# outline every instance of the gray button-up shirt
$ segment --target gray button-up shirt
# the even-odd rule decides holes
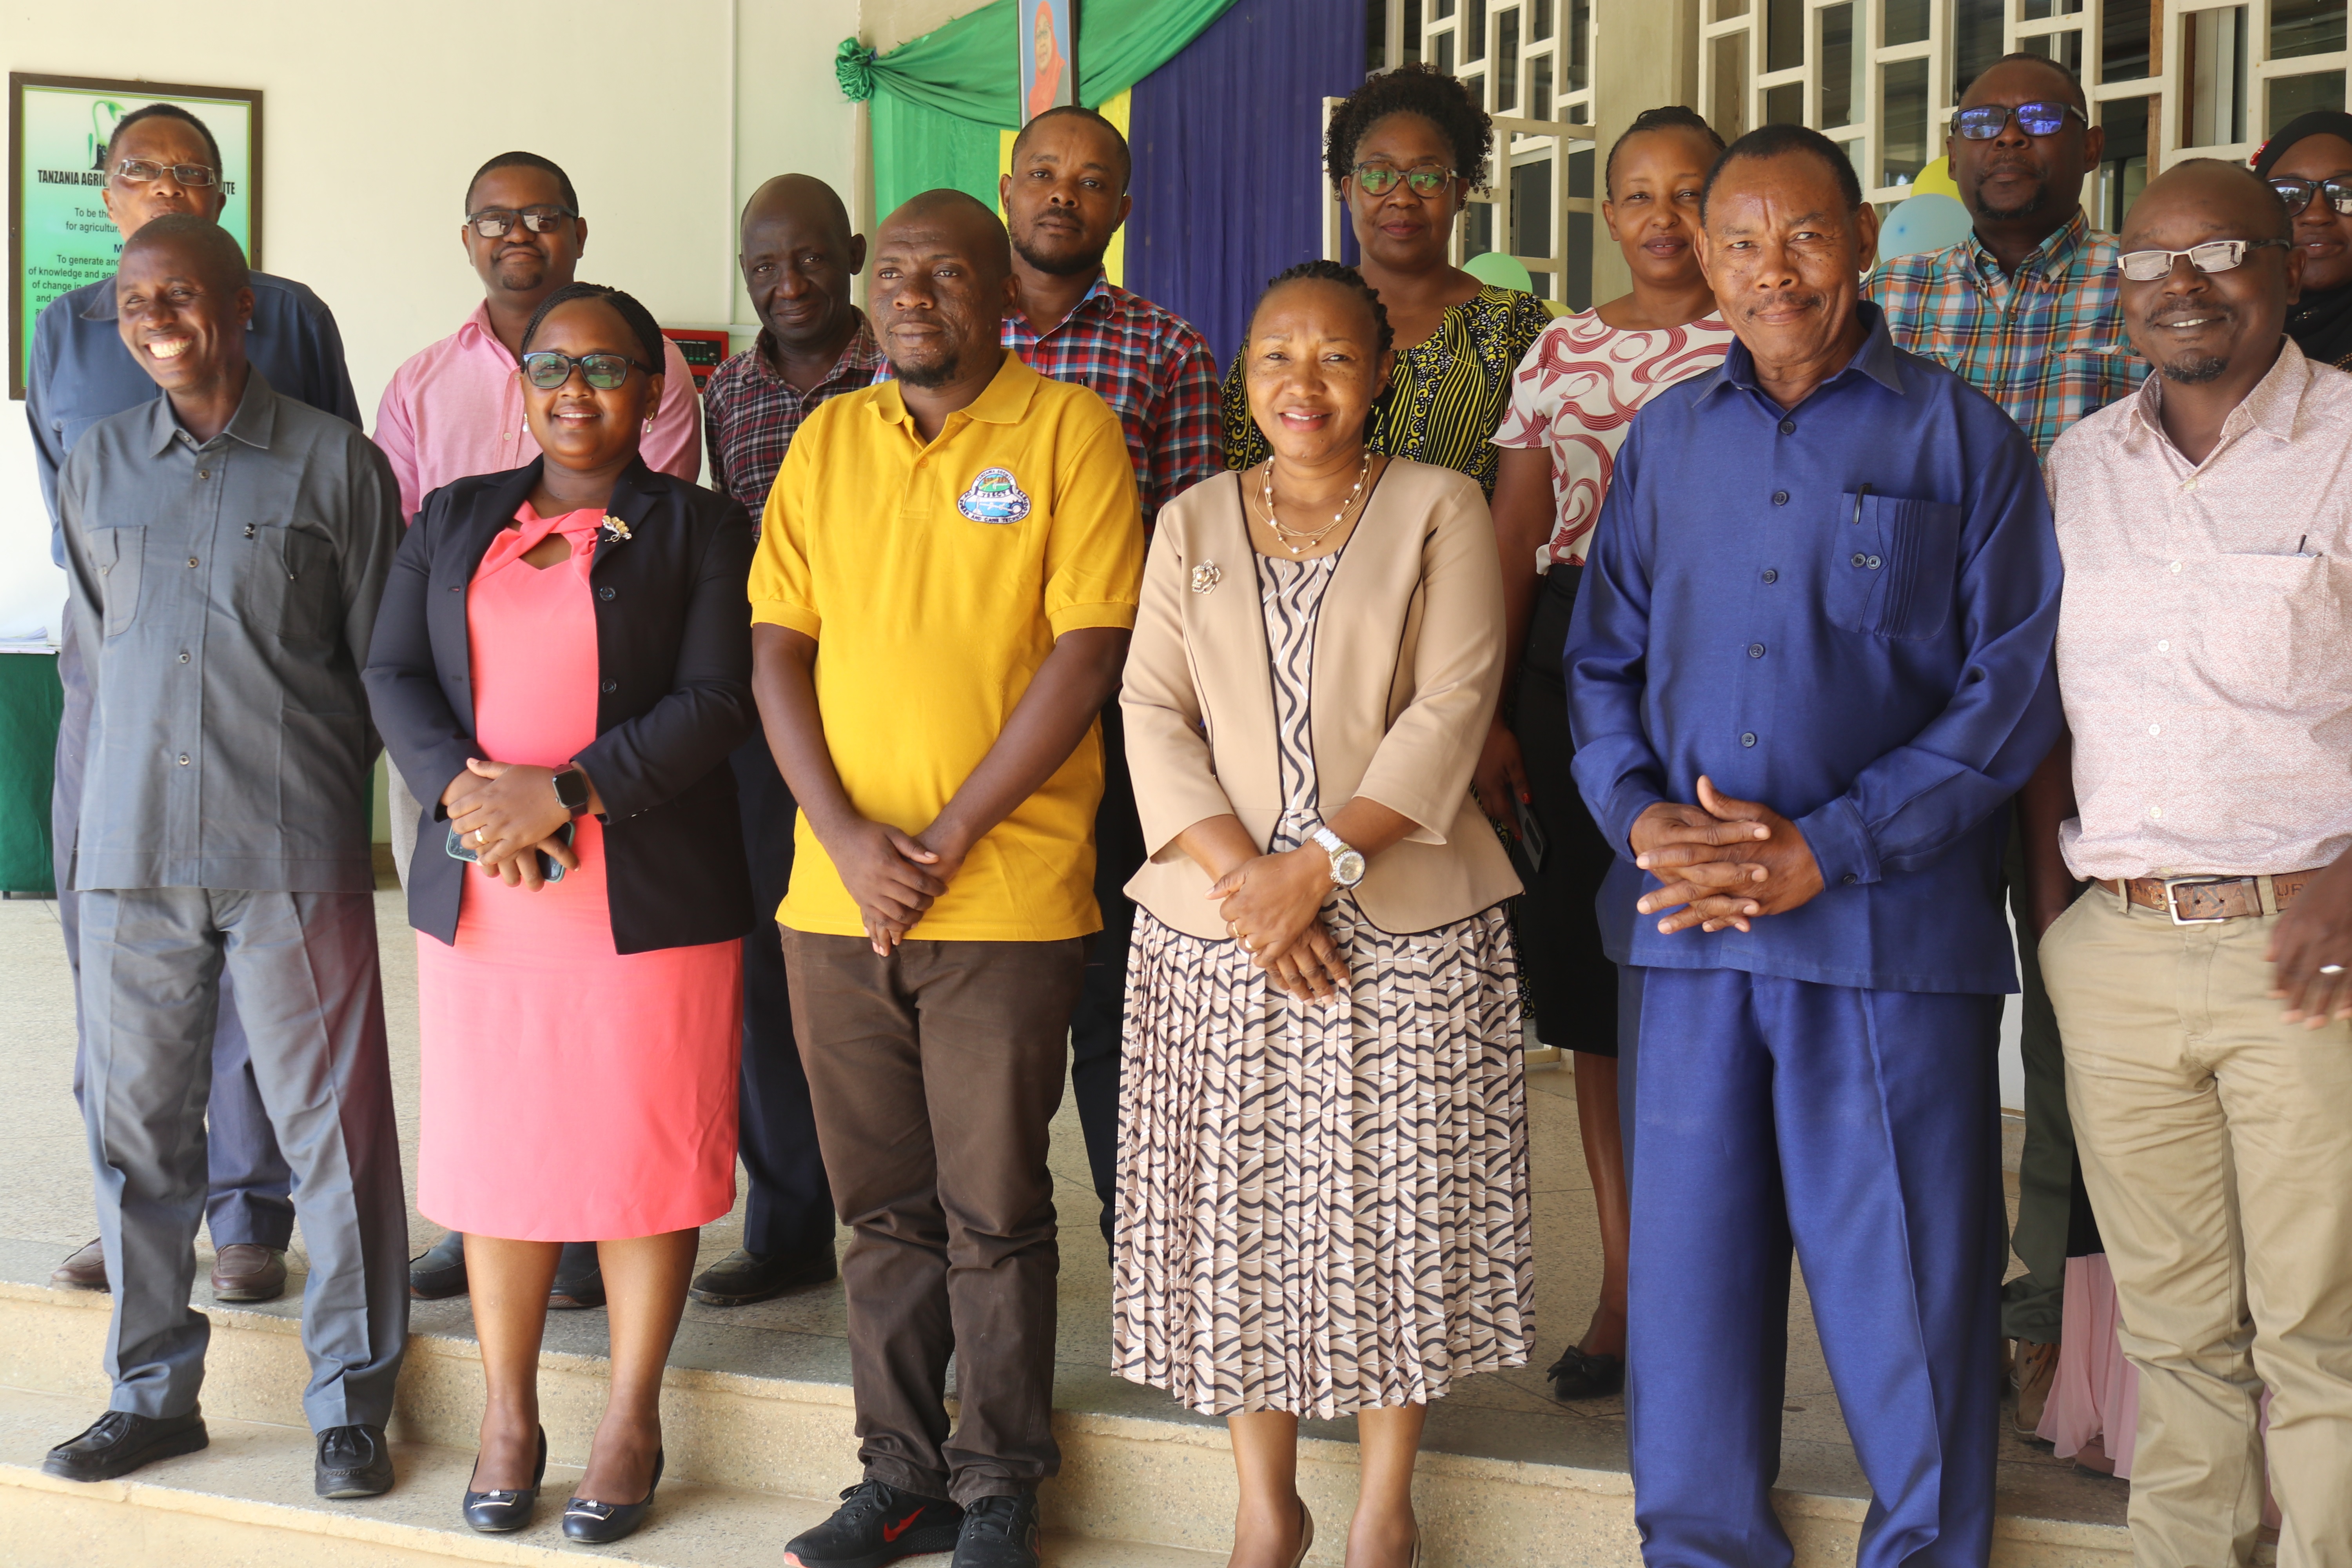
[[[383,457],[354,426],[275,392],[255,369],[235,418],[220,436],[200,445],[179,426],[167,396],[100,421],[76,445],[61,473],[58,496],[76,635],[89,672],[94,701],[72,881],[77,889],[184,887],[310,891],[373,889],[367,775],[378,746],[360,679],[382,591],[403,533],[394,479]]]

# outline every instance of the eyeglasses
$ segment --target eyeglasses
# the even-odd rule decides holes
[[[2352,215],[2352,179],[2335,177],[2322,182],[2295,176],[2270,176],[2266,182],[2284,202],[2291,215],[2302,215],[2315,198],[2324,193],[2333,210],[2340,215]]]
[[[168,173],[175,184],[188,187],[210,187],[217,182],[219,175],[213,168],[201,164],[166,164],[151,160],[126,159],[118,165],[116,174],[127,184],[139,184],[152,183]]]
[[[544,234],[554,230],[562,220],[580,216],[569,207],[531,207],[520,212],[499,209],[487,209],[469,216],[466,221],[480,237],[496,239],[506,237],[519,221],[531,234]]]
[[[2210,241],[2181,250],[2148,249],[2123,252],[2117,260],[2124,278],[2142,283],[2162,279],[2171,272],[2178,258],[2186,257],[2200,273],[2217,273],[2231,270],[2242,265],[2249,250],[2269,247],[2292,248],[2287,240],[2272,238],[2251,241],[2237,239]]]
[[[1964,140],[1989,141],[1999,137],[2013,117],[2027,135],[2038,137],[2053,135],[2063,129],[2068,115],[2087,121],[2072,104],[2053,101],[2032,101],[2014,106],[1986,104],[1961,110],[1954,116],[1953,128]]]
[[[533,351],[520,356],[521,372],[531,385],[541,390],[555,390],[568,383],[576,365],[590,387],[599,390],[614,390],[623,385],[632,366],[653,374],[652,369],[622,353],[596,353],[575,358],[556,351]]]
[[[1368,195],[1378,196],[1390,193],[1402,180],[1415,195],[1425,199],[1437,197],[1457,176],[1455,171],[1422,168],[1403,172],[1386,165],[1359,164],[1351,172],[1359,189]]]

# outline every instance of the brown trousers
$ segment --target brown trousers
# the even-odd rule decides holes
[[[783,930],[794,1028],[805,1067],[824,1162],[840,1218],[856,1233],[842,1261],[861,1460],[866,1479],[961,1503],[1031,1490],[1058,1469],[1059,1451],[1051,1430],[1058,1261],[1047,1131],[1064,1093],[1068,1022],[1082,983],[1084,939],[1050,942],[908,941],[888,958],[876,957],[866,939]],[[942,1396],[950,1352],[956,1352],[960,1419],[951,1437]]]
[[[2335,1022],[2317,1031],[2282,1023],[2266,951],[2277,917],[2181,926],[2094,886],[2047,932],[2039,953],[2065,1042],[2068,1102],[2120,1304],[2123,1348],[2141,1375],[2129,1518],[2138,1568],[2224,1568],[2253,1560],[2265,1444],[2256,1436],[2259,1397],[2269,1389],[2268,1472],[2284,1517],[2279,1568],[2346,1568],[2352,1563],[2352,1026]]]

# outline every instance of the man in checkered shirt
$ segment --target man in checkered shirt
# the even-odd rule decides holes
[[[2103,156],[2104,132],[2090,124],[2080,81],[2061,64],[2032,54],[2009,55],[1980,74],[1964,94],[1946,144],[1953,174],[1973,220],[1972,233],[1955,246],[1883,262],[1864,282],[1864,295],[1882,306],[1895,344],[1947,366],[2001,405],[2042,455],[2077,420],[2137,391],[2147,370],[2129,347],[2120,315],[2116,238],[2091,228],[2080,202],[2083,177]],[[2092,1236],[2070,1236],[2077,1214],[2090,1231],[2067,1105],[2061,1040],[2032,939],[2020,935],[2026,1133],[2013,1247],[2027,1271],[2004,1288],[2002,1334],[2015,1342],[2011,1377],[2017,1393],[2016,1429],[2033,1435],[2056,1373],[2067,1254],[2097,1249]],[[2031,932],[2017,835],[2012,831],[2006,878],[2019,931]]]

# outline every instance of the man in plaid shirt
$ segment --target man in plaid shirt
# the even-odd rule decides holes
[[[1131,154],[1119,131],[1092,110],[1064,106],[1032,118],[1016,142],[1000,191],[1021,291],[1020,309],[1004,318],[1002,342],[1047,377],[1086,384],[1108,403],[1125,431],[1146,530],[1168,500],[1223,469],[1219,388],[1213,359],[1201,335],[1181,318],[1109,282],[1101,268],[1110,239],[1130,211]],[[1097,899],[1105,923],[1089,953],[1084,991],[1072,1021],[1073,1085],[1108,1242],[1114,1211],[1121,1030],[1128,936],[1134,914],[1122,888],[1146,858],[1127,768],[1118,705],[1114,700],[1102,712],[1106,764],[1105,791],[1096,825]]]
[[[2000,405],[2043,455],[2074,422],[2137,391],[2148,369],[2129,347],[2120,314],[2116,238],[2091,228],[2080,203],[2083,178],[2103,154],[2103,131],[2088,124],[2084,94],[2071,70],[2039,55],[2009,55],[1980,74],[1964,94],[1946,143],[1954,176],[1973,220],[1971,236],[1943,250],[1895,258],[1878,267],[1864,282],[1865,295],[1882,306],[1895,344],[1947,366]],[[2063,1047],[2032,940],[2020,935],[2025,1128],[2014,1250],[2027,1271],[2003,1289],[2002,1334],[2015,1342],[2011,1376],[2018,1395],[2014,1424],[2022,1436],[2034,1434],[2056,1373],[2067,1254],[2096,1249],[2089,1236],[2070,1236],[2076,1215],[2088,1215],[2065,1097]],[[2011,833],[2007,878],[2019,932],[2031,932],[2018,834]]]

